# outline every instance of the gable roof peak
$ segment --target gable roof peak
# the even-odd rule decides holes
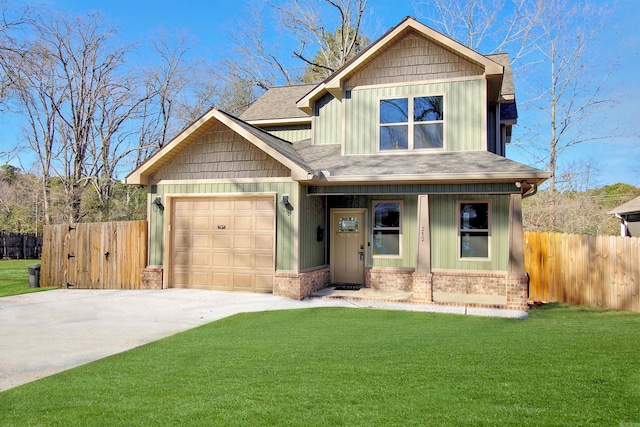
[[[423,24],[411,16],[406,16],[399,24],[392,28],[336,71],[298,101],[296,106],[310,115],[313,102],[328,92],[338,99],[342,99],[342,92],[346,79],[367,63],[386,48],[391,45],[410,32],[414,32],[425,38],[450,50],[483,68],[486,76],[502,76],[504,69],[502,65],[488,57],[477,52],[461,44],[447,36]]]

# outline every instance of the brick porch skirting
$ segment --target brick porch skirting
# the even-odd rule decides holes
[[[290,298],[300,300],[317,291],[329,285],[331,280],[330,266],[324,266],[319,268],[299,273],[287,272],[275,272],[274,279],[273,294],[277,296],[281,296]]]
[[[385,291],[389,290],[412,291],[413,289],[413,270],[401,269],[392,269],[394,268],[384,269],[368,268],[366,271],[365,283],[367,287],[374,289]]]
[[[419,304],[428,304],[450,306],[464,306],[478,308],[504,309],[528,311],[528,276],[511,276],[506,273],[486,272],[444,271],[436,272],[417,272],[401,269],[379,269],[371,268],[366,271],[366,286],[374,289],[383,290],[413,291],[411,302]]]
[[[162,289],[163,279],[163,268],[160,266],[148,266],[141,270],[141,289]]]

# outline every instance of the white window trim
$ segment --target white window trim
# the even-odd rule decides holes
[[[371,213],[372,211],[371,226],[371,239],[372,245],[375,245],[375,230],[395,230],[395,227],[389,227],[375,228],[375,206],[379,203],[398,203],[400,208],[398,233],[399,239],[398,243],[399,245],[399,252],[397,255],[391,254],[375,254],[375,247],[371,248],[372,257],[376,259],[401,259],[403,255],[403,217],[404,209],[402,200],[395,200],[380,199],[372,201],[372,206]]]
[[[405,95],[401,94],[390,96],[379,97],[377,100],[376,115],[376,152],[379,154],[393,154],[395,155],[405,153],[422,152],[426,153],[431,152],[439,152],[446,151],[447,145],[447,108],[448,102],[446,92],[433,92],[435,93]],[[413,128],[415,124],[413,117],[414,104],[413,99],[423,97],[433,97],[440,96],[443,98],[443,120],[424,122],[419,122],[419,124],[442,123],[443,127],[443,148],[414,148],[414,135]],[[382,126],[398,126],[400,125],[406,125],[408,134],[408,148],[400,150],[381,150],[380,145],[380,130]],[[394,123],[390,123],[380,124],[380,105],[382,100],[401,99],[408,98],[408,122]]]
[[[471,261],[492,262],[492,201],[489,199],[468,199],[466,200],[458,200],[456,209],[457,223],[457,261]],[[461,206],[466,203],[488,203],[488,219],[487,240],[488,248],[487,257],[461,257],[461,235],[462,233],[460,216]],[[478,231],[486,231],[484,230],[475,230]]]

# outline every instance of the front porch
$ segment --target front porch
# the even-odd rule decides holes
[[[325,300],[333,300],[338,299],[350,302],[354,307],[423,312],[484,316],[518,319],[528,319],[528,311],[509,309],[503,306],[486,306],[475,304],[456,304],[431,302],[431,303],[413,301],[413,291],[393,290],[382,290],[363,287],[355,287],[351,290],[345,290],[343,286],[331,285],[309,294],[307,298],[317,298]]]

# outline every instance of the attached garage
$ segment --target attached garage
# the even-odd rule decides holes
[[[166,277],[168,287],[220,290],[232,290],[254,292],[272,292],[275,267],[276,215],[275,194],[245,195],[234,196],[175,196],[169,198],[169,215],[170,221],[167,232],[170,261],[164,265],[172,266]]]

